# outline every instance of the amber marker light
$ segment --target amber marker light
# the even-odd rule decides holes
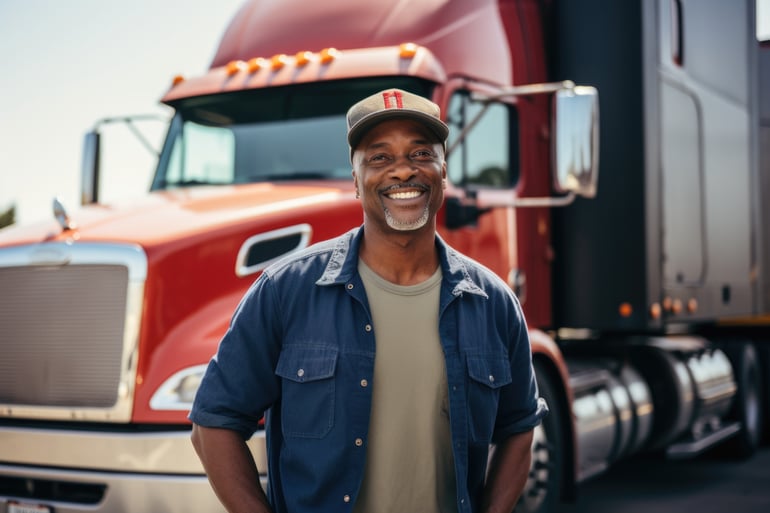
[[[631,304],[626,302],[620,304],[619,309],[619,313],[622,317],[627,318],[631,316],[633,312],[633,308]]]
[[[334,48],[324,48],[320,53],[320,62],[323,64],[329,64],[339,56],[339,51]]]
[[[651,318],[656,320],[660,318],[662,314],[662,309],[659,303],[653,303],[650,307],[650,316]]]
[[[693,314],[697,311],[698,307],[698,303],[696,298],[690,298],[687,303],[687,309],[688,313]]]
[[[173,77],[172,82],[172,87],[176,86],[181,83],[185,81],[185,77],[182,75],[177,75]]]
[[[271,59],[271,68],[276,71],[279,70],[285,66],[287,62],[287,56],[284,54],[276,54]]]
[[[265,64],[265,59],[261,58],[251,58],[247,63],[247,68],[249,73],[254,73],[262,68]]]
[[[230,61],[226,67],[226,71],[228,76],[232,76],[240,71],[244,68],[245,64],[243,61]]]
[[[296,66],[304,66],[309,63],[312,57],[312,52],[308,51],[299,51],[295,56]]]
[[[402,43],[399,48],[399,54],[401,58],[413,58],[418,50],[418,46],[413,43]]]
[[[674,299],[672,303],[672,305],[671,309],[673,313],[677,315],[681,313],[683,309],[683,305],[681,300],[679,299]]]

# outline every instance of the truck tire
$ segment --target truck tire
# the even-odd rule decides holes
[[[763,419],[762,439],[760,441],[760,445],[770,445],[770,344],[768,340],[764,340],[756,346],[758,351],[760,362],[760,367],[762,371],[763,384],[762,388],[763,394],[763,399],[762,406],[764,414]]]
[[[749,342],[733,342],[722,345],[723,349],[728,356],[732,364],[738,389],[728,416],[729,420],[741,422],[741,428],[740,432],[729,440],[720,453],[736,458],[747,458],[756,452],[762,439],[763,411],[764,402],[762,369],[758,353],[754,345]]]
[[[532,453],[532,462],[528,479],[514,513],[550,513],[558,511],[563,477],[563,456],[565,448],[562,429],[565,412],[560,408],[561,403],[558,399],[557,390],[547,372],[536,365],[536,375],[540,396],[544,398],[549,406],[550,412],[542,421],[541,425],[535,429]]]

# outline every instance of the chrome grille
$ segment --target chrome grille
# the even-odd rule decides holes
[[[131,420],[136,379],[139,337],[144,300],[144,285],[147,278],[147,256],[139,245],[129,244],[77,242],[69,240],[0,248],[0,418],[112,422],[127,422]]]
[[[0,404],[13,405],[109,408],[117,402],[120,381],[129,270],[123,265],[100,265],[41,265],[0,268]]]

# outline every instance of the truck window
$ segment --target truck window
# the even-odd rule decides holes
[[[770,0],[756,0],[756,36],[758,41],[770,41]]]
[[[518,163],[517,140],[510,135],[518,130],[514,108],[503,103],[493,103],[472,128],[461,143],[449,156],[447,165],[449,178],[456,185],[473,188],[510,188],[516,185],[518,178]],[[483,104],[472,100],[467,92],[459,92],[451,98],[448,111],[448,120],[451,127],[449,142],[450,146],[467,125],[472,121],[483,108]]]
[[[166,182],[168,186],[203,184],[221,184],[232,183],[234,178],[234,133],[228,128],[204,126],[193,122],[184,123],[182,135],[177,138],[177,144],[173,144],[166,175]]]
[[[367,80],[354,80],[270,88],[188,99],[174,105],[177,111],[170,128],[160,159],[152,190],[199,185],[223,185],[296,180],[351,180],[350,154],[346,139],[346,112],[350,105],[376,91],[391,87],[400,88],[430,97],[432,84],[410,77],[383,77]]]

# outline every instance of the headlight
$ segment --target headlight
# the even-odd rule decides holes
[[[194,399],[206,369],[208,365],[198,365],[181,370],[174,374],[161,385],[152,397],[150,403],[150,407],[154,410],[190,410]]]

